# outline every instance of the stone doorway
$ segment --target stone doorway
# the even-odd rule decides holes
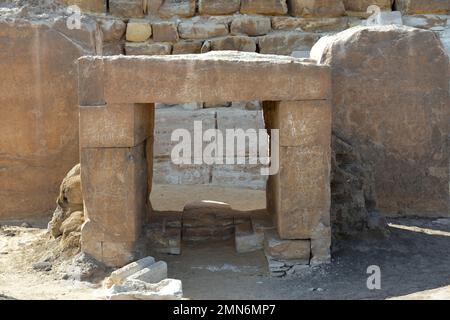
[[[263,100],[266,129],[279,129],[279,172],[269,177],[267,188],[267,208],[276,227],[266,239],[276,259],[295,260],[299,254],[313,264],[328,262],[330,258],[330,142],[331,138],[330,69],[313,61],[288,57],[232,52],[212,52],[200,55],[83,57],[79,59],[80,145],[81,170],[86,221],[82,229],[82,251],[110,266],[121,266],[139,257],[140,245],[144,229],[148,230],[148,216],[152,214],[148,195],[151,191],[154,113],[154,102],[181,103],[188,101],[226,101]]]

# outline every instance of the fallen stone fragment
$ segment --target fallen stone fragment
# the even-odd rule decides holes
[[[182,284],[181,280],[173,279],[165,279],[156,284],[151,284],[138,280],[127,280],[121,285],[114,285],[112,288],[110,293],[106,298],[110,300],[177,300],[183,298]]]
[[[155,259],[153,257],[149,256],[149,257],[144,258],[126,265],[123,267],[112,272],[108,282],[111,284],[119,284],[123,282],[126,278],[154,263],[155,263]]]
[[[147,283],[158,283],[163,280],[167,278],[167,263],[163,261],[159,261],[155,263],[154,263],[139,271],[128,277],[127,279],[134,280],[138,280],[143,281]]]

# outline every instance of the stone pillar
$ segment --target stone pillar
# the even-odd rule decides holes
[[[121,266],[135,259],[137,255],[136,242],[141,234],[142,226],[148,207],[148,181],[147,166],[151,168],[152,150],[146,150],[153,140],[154,104],[111,104],[99,106],[80,106],[80,138],[81,174],[86,222],[82,228],[82,251],[90,255],[109,266]]]
[[[277,229],[279,237],[283,240],[311,241],[311,263],[319,263],[328,262],[330,258],[331,233],[330,228],[330,164],[331,142],[331,108],[329,100],[313,100],[311,101],[292,101],[270,102],[264,104],[265,119],[267,128],[272,129],[279,129],[279,172],[275,175],[269,177],[267,189],[267,197],[268,209],[273,216]]]

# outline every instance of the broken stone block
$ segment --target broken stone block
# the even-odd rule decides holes
[[[167,263],[163,261],[159,261],[152,264],[148,265],[144,268],[130,275],[127,279],[132,280],[138,280],[143,281],[147,283],[158,283],[163,280],[167,278]]]
[[[169,18],[174,16],[185,17],[183,18],[191,17],[195,14],[196,6],[196,0],[164,0],[163,4],[159,8],[158,13],[160,17],[165,18]]]
[[[153,37],[153,41],[158,42],[177,42],[179,39],[178,33],[177,24],[176,22],[167,21],[164,21],[160,22],[156,22],[152,23]]]
[[[296,262],[292,264],[309,264],[311,251],[311,240],[284,240],[280,239],[280,238],[275,230],[267,230],[265,233],[264,248],[266,255],[276,260],[292,260]]]
[[[286,0],[261,0],[257,1],[253,0],[241,0],[241,7],[240,12],[246,14],[252,14],[275,15],[285,15],[288,11]]]
[[[234,18],[231,23],[230,30],[231,34],[236,35],[244,34],[250,36],[259,36],[267,34],[271,31],[271,21],[269,17],[257,16],[242,15]]]
[[[112,272],[107,282],[111,286],[114,284],[120,284],[126,280],[130,276],[151,265],[155,263],[155,259],[149,256],[144,258],[126,265],[123,267]]]
[[[342,0],[336,0],[332,1],[326,0],[287,0],[290,15],[301,17],[336,17],[343,16],[345,12],[345,8]]]
[[[179,36],[183,39],[206,39],[216,37],[224,36],[229,33],[228,26],[223,23],[211,21],[184,21],[179,23],[178,28]]]
[[[197,54],[201,53],[201,49],[203,44],[203,40],[182,40],[184,41],[179,41],[174,44],[173,45],[173,49],[172,54]]]
[[[105,13],[106,11],[106,2],[103,0],[59,0],[57,1],[61,3],[68,6],[74,5],[78,6],[81,10],[83,12],[88,12]]]
[[[228,50],[248,52],[256,52],[256,42],[252,38],[244,36],[228,36],[221,38],[217,38],[205,41],[202,47],[201,52],[203,53],[214,50]]]
[[[157,43],[150,41],[139,43],[127,42],[125,46],[125,51],[126,55],[170,55],[172,50],[172,44],[168,43]]]
[[[109,0],[109,10],[110,14],[120,17],[127,18],[140,18],[144,17],[144,8],[142,0]]]
[[[379,7],[380,7],[381,10],[391,10],[394,0],[343,0],[345,8],[348,11],[362,12],[366,12],[368,7],[371,5],[375,5]]]
[[[311,260],[310,265],[318,265],[331,262],[331,256],[330,252],[331,248],[331,229],[329,225],[327,226],[320,222],[314,229],[311,236]]]
[[[127,280],[121,285],[114,285],[107,297],[110,300],[175,300],[182,299],[183,295],[182,288],[182,283],[180,280],[172,279],[165,279],[160,282],[155,284],[151,284],[137,280]]]
[[[448,0],[396,0],[395,5],[396,3],[396,9],[400,11],[405,15],[424,14],[449,14],[450,8]]]
[[[224,1],[212,0],[199,0],[199,13],[202,15],[227,15],[232,14],[239,11],[240,7],[240,0],[228,0]]]
[[[253,229],[250,221],[246,223],[237,224],[235,227],[235,248],[238,253],[245,253],[257,251],[262,249],[264,241],[264,233],[256,233]]]
[[[267,35],[259,37],[259,43],[260,53],[265,54],[291,55],[293,51],[304,51],[311,50],[312,47],[319,38],[319,35],[310,33],[291,31],[285,32],[277,32],[271,33]]]
[[[132,19],[128,22],[126,32],[126,39],[127,41],[138,42],[143,42],[150,38],[152,34],[152,28],[150,22],[145,20]]]

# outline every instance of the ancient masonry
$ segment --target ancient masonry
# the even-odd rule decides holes
[[[268,128],[280,129],[280,147],[275,152],[279,153],[280,173],[270,177],[268,187],[268,208],[276,218],[277,234],[271,235],[270,242],[278,241],[271,248],[276,258],[291,260],[302,260],[303,264],[309,264],[310,255],[315,263],[325,262],[330,259],[330,149],[331,143],[330,68],[310,61],[278,56],[260,56],[254,53],[221,52],[201,55],[183,55],[171,57],[84,57],[79,60],[80,138],[83,196],[87,221],[82,228],[82,250],[108,265],[122,265],[134,259],[135,248],[140,237],[146,210],[148,195],[151,189],[152,156],[154,116],[154,102],[175,103],[186,101],[251,100],[263,100]],[[214,84],[207,78],[212,72],[217,80]],[[168,75],[161,79],[161,73]]]

